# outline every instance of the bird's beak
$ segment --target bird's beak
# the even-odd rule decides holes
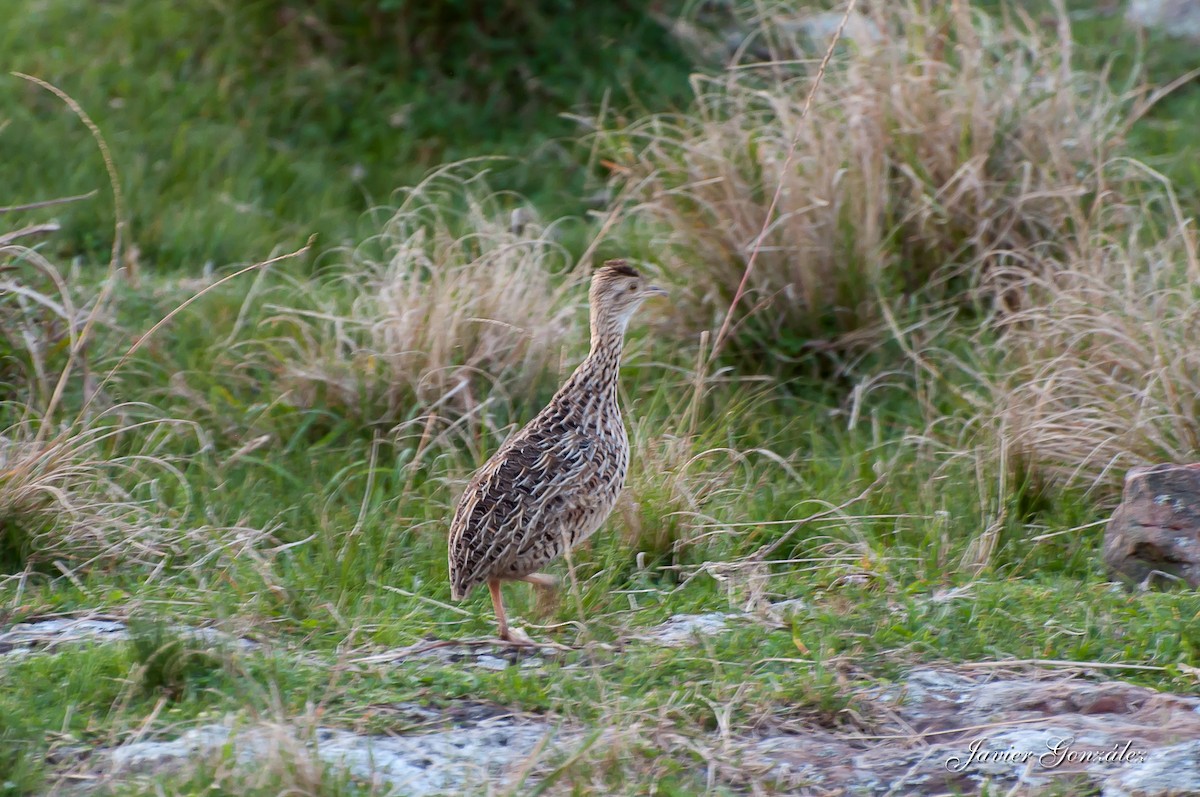
[[[646,293],[648,297],[658,296],[665,297],[670,296],[667,290],[658,286],[650,285],[646,289]]]

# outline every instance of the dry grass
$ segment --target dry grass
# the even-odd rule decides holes
[[[30,238],[58,230],[56,223],[27,226],[0,234],[0,384],[7,387],[9,397],[43,406],[49,405],[69,345],[74,343],[89,314],[89,308],[76,306],[66,280],[56,267],[31,245]],[[79,366],[87,374],[87,360],[81,356]]]
[[[215,529],[206,526],[185,531],[180,524],[190,507],[190,490],[177,465],[192,451],[179,432],[196,429],[192,423],[165,418],[144,403],[114,403],[104,387],[117,375],[131,353],[158,328],[151,329],[113,366],[95,367],[111,344],[96,344],[96,331],[112,327],[114,268],[94,290],[79,285],[77,275],[66,275],[30,243],[31,237],[57,231],[57,223],[29,225],[0,235],[0,383],[4,392],[0,413],[0,572],[11,574],[38,568],[75,578],[74,571],[93,566],[143,566],[151,569],[147,581],[162,573],[167,559],[186,551],[197,553],[201,562],[219,561],[256,545],[264,533],[249,528]],[[5,209],[22,210],[88,199],[84,195]]]
[[[740,313],[754,318],[740,330],[760,348],[779,354],[795,353],[811,342],[859,333],[876,340],[879,298],[891,301],[923,290],[927,297],[958,295],[992,267],[995,254],[1070,235],[1071,209],[1093,187],[1093,166],[1106,161],[1120,141],[1119,104],[1096,76],[1075,74],[1064,66],[1068,45],[1029,22],[998,23],[961,5],[958,11],[908,4],[897,7],[879,6],[872,19],[856,19],[857,39],[838,48],[807,119],[800,115],[815,76],[804,56],[805,34],[795,18],[773,12],[759,22],[776,60],[756,65],[734,64],[717,77],[695,79],[696,100],[685,116],[654,116],[599,134],[599,150],[614,163],[617,179],[631,181],[678,293],[681,318],[694,328],[711,328],[727,309],[762,232],[761,248]],[[776,190],[780,197],[775,217],[766,216]],[[794,137],[797,143],[790,169],[783,168]]]
[[[1200,266],[1195,227],[1168,198],[1167,207],[1126,204],[1110,195],[1096,202],[1102,208],[1091,221],[1095,225],[1067,243],[1062,261],[1044,265],[1036,274],[1024,269],[1021,287],[1030,299],[1023,308],[1002,320],[1010,368],[991,385],[1002,446],[1011,452],[1015,466],[1039,483],[1075,486],[1097,491],[1097,501],[1111,501],[1119,495],[1124,474],[1129,467],[1149,463],[1194,461],[1200,448]],[[1175,219],[1166,230],[1154,229],[1156,219]]]
[[[0,378],[6,385],[6,403],[2,409],[7,426],[0,426],[0,570],[11,572],[54,564],[61,570],[96,561],[156,564],[170,551],[171,521],[157,499],[164,480],[178,476],[163,453],[165,425],[159,420],[135,420],[146,408],[123,405],[104,412],[87,411],[74,420],[62,420],[56,410],[63,395],[82,395],[86,404],[99,390],[87,356],[89,331],[104,319],[109,309],[105,292],[82,296],[56,266],[29,244],[32,236],[57,231],[55,223],[29,226],[0,235]],[[76,197],[24,206],[35,207],[87,198]]]
[[[562,279],[572,260],[555,239],[555,229],[542,226],[525,211],[509,213],[503,205],[511,198],[488,193],[477,181],[458,181],[448,170],[407,191],[399,208],[376,237],[346,254],[333,280],[302,286],[311,306],[274,306],[274,322],[285,325],[289,337],[273,342],[271,357],[286,399],[294,405],[332,407],[362,419],[402,420],[430,411],[454,415],[475,411],[488,395],[501,387],[511,395],[521,396],[536,388],[548,372],[555,371],[566,348],[580,337],[576,314],[584,295],[570,279]]]
[[[636,555],[639,569],[664,565],[674,567],[689,559],[686,550],[697,544],[696,523],[710,521],[711,504],[728,491],[740,493],[745,485],[737,485],[737,465],[744,455],[731,449],[713,449],[696,453],[689,439],[671,436],[649,437],[644,433],[645,425],[639,424],[633,440],[632,468],[619,509],[623,527],[625,547]]]
[[[27,565],[43,567],[53,563],[60,567],[112,562],[153,566],[178,549],[181,539],[175,525],[177,514],[165,508],[161,495],[179,475],[161,449],[170,437],[162,420],[126,421],[115,414],[129,407],[117,407],[112,417],[103,416],[90,423],[69,425],[54,433],[40,435],[41,420],[28,419],[0,431],[0,562],[16,570]],[[134,453],[122,453],[121,448],[132,438],[137,440]]]

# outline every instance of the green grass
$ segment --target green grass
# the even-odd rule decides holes
[[[699,424],[685,456],[712,450],[696,475],[726,474],[699,509],[718,524],[810,516],[822,507],[811,502],[845,503],[872,481],[877,462],[892,475],[841,521],[822,521],[786,540],[772,558],[780,560],[761,587],[769,597],[803,600],[788,628],[747,622],[682,653],[636,641],[637,634],[675,614],[734,609],[752,593],[701,574],[684,580],[701,562],[734,560],[782,537],[787,527],[740,525],[695,542],[699,525],[683,522],[682,543],[655,566],[640,570],[627,516],[620,513],[574,562],[578,591],[569,589],[548,621],[574,624],[536,635],[584,647],[535,671],[439,667],[417,662],[363,668],[346,666],[347,659],[427,639],[488,635],[493,622],[482,590],[456,612],[447,610],[444,531],[458,480],[475,462],[451,449],[414,473],[412,439],[370,435],[315,410],[241,414],[238,388],[211,371],[195,388],[229,386],[232,402],[204,425],[237,424],[242,431],[207,450],[190,449],[183,474],[191,500],[175,497],[186,527],[238,525],[271,530],[255,557],[215,550],[198,566],[181,560],[153,580],[140,568],[78,570],[70,580],[37,576],[19,591],[7,581],[0,598],[15,620],[57,612],[100,611],[137,616],[152,606],[155,618],[141,621],[132,644],[65,649],[6,663],[0,714],[21,719],[12,729],[31,763],[54,751],[53,734],[77,743],[112,744],[135,730],[160,699],[167,698],[154,726],[169,731],[230,713],[244,717],[301,716],[317,705],[324,723],[374,732],[404,731],[372,708],[399,701],[449,707],[458,700],[486,701],[592,727],[626,711],[657,716],[688,736],[714,730],[713,705],[735,704],[734,726],[751,728],[769,716],[836,727],[849,721],[856,686],[901,679],[912,665],[1010,659],[1050,659],[1159,665],[1122,676],[1155,688],[1195,692],[1190,667],[1200,666],[1200,597],[1193,592],[1133,594],[1107,584],[1096,556],[1101,529],[1067,532],[1103,516],[1078,495],[1055,495],[1029,523],[1061,535],[1038,542],[1017,510],[1019,495],[989,495],[967,462],[944,464],[905,438],[925,427],[924,411],[903,391],[879,392],[854,430],[849,429],[836,390],[796,384],[765,389],[713,385],[701,400]],[[625,369],[635,439],[683,432],[688,377],[662,370],[671,361],[684,367],[693,356],[661,341]],[[130,370],[142,378],[117,384],[177,416],[199,408],[167,390],[168,379],[233,322],[218,296],[201,301],[197,311],[214,321],[206,333],[143,350]],[[163,629],[166,622],[217,626],[254,635],[266,648],[242,653],[192,651],[185,640]],[[635,476],[629,489],[645,524],[661,522],[677,508],[664,498],[659,480]],[[977,577],[960,564],[973,539],[1007,505],[997,550]],[[521,585],[508,588],[510,613],[534,619],[533,596]],[[274,439],[268,448],[230,461],[240,438],[263,433]],[[184,793],[230,776],[202,769],[177,783]],[[663,781],[696,788],[685,759]],[[677,477],[679,463],[668,460],[656,473]],[[850,683],[829,673],[851,671]]]
[[[734,704],[733,726],[750,729],[767,718],[840,727],[854,716],[855,688],[899,679],[914,665],[1014,659],[1048,659],[1158,665],[1164,669],[1121,673],[1128,680],[1161,689],[1196,692],[1192,667],[1200,666],[1200,596],[1193,592],[1130,593],[1107,583],[1097,558],[1103,511],[1075,493],[1052,494],[1031,514],[1019,490],[1006,495],[967,459],[945,461],[910,437],[927,429],[929,412],[906,387],[871,392],[854,429],[837,383],[711,384],[699,401],[696,428],[680,454],[645,448],[629,486],[637,527],[623,511],[574,559],[577,583],[545,622],[573,624],[535,635],[582,647],[536,671],[400,664],[364,668],[346,666],[347,659],[428,639],[483,636],[493,631],[487,596],[478,590],[461,613],[447,610],[444,533],[458,484],[477,459],[452,445],[415,470],[413,437],[371,433],[328,410],[288,408],[266,399],[252,380],[228,380],[217,345],[236,321],[237,295],[219,292],[195,304],[196,318],[142,350],[111,387],[113,400],[140,398],[170,417],[191,417],[210,433],[211,446],[183,433],[173,443],[186,489],[164,497],[185,528],[237,526],[269,532],[244,556],[213,535],[208,550],[169,560],[166,574],[149,579],[145,568],[98,567],[0,585],[0,601],[14,621],[51,613],[101,611],[144,618],[131,644],[75,648],[5,663],[0,715],[16,718],[12,782],[38,784],[42,758],[69,744],[114,744],[129,736],[165,698],[153,726],[165,733],[229,715],[248,718],[304,715],[316,705],[325,724],[381,733],[405,730],[372,707],[403,701],[450,707],[458,700],[486,701],[587,726],[609,723],[624,712],[656,716],[687,736],[715,730],[714,705]],[[783,537],[788,528],[754,522],[805,517],[853,498],[876,478],[876,468],[889,472],[886,481],[840,520],[822,520],[782,543],[769,579],[759,583],[767,597],[803,600],[788,628],[748,622],[682,653],[636,641],[637,634],[677,613],[737,610],[755,588],[693,574],[702,562],[733,561]],[[687,434],[693,343],[650,339],[639,329],[624,376],[635,442]],[[618,767],[603,774],[616,785],[650,777],[686,792],[700,787],[692,761],[651,748],[631,773]],[[258,639],[266,648],[244,653],[193,651],[167,624],[216,625]],[[163,780],[181,793],[272,793],[275,781],[249,786],[216,764]],[[176,301],[169,295],[121,295],[121,328],[143,326]],[[981,531],[1002,514],[998,546],[978,576],[961,564]],[[654,544],[633,534],[666,523],[673,534],[643,570],[636,555]],[[533,596],[521,584],[507,589],[510,613],[536,622]],[[604,764],[592,761],[566,771],[566,782],[587,783]],[[952,419],[970,413],[951,395],[940,395],[938,413]],[[672,514],[693,509],[664,483],[700,496],[700,519]],[[206,404],[170,388],[179,371],[198,394],[216,397]],[[889,347],[861,365],[864,373],[879,372],[897,353]],[[503,414],[515,423],[545,397],[528,397]],[[503,438],[504,428],[479,431],[479,457]],[[328,775],[321,794],[355,793],[356,786]],[[246,439],[269,436],[267,447],[235,458]],[[704,452],[697,467],[680,463]],[[1061,532],[1039,542],[1035,533]]]
[[[336,41],[322,49],[299,19],[282,25],[273,8],[307,4],[128,2],[79,5],[58,0],[22,3],[0,33],[0,152],[5,153],[5,193],[0,206],[101,190],[100,197],[53,211],[67,229],[52,245],[65,256],[104,257],[114,229],[102,162],[79,123],[52,95],[10,74],[12,70],[40,77],[76,98],[103,130],[111,145],[128,205],[130,243],[136,244],[147,267],[196,274],[210,261],[218,266],[262,258],[277,247],[295,247],[316,231],[321,251],[361,237],[360,216],[436,165],[466,157],[494,155],[495,187],[516,189],[559,211],[581,211],[587,186],[586,152],[572,142],[579,126],[561,115],[600,106],[668,108],[686,92],[688,62],[663,27],[635,4],[617,3],[546,16],[547,29],[509,40],[530,48],[493,51],[480,67],[471,42],[461,42],[440,61],[396,63],[394,42],[370,40],[367,22],[351,17],[332,29]],[[527,71],[537,80],[535,89],[513,80]],[[318,18],[347,5],[312,6]],[[448,21],[451,31],[471,27]]]
[[[171,736],[200,723],[318,718],[321,724],[381,734],[412,730],[380,706],[485,701],[587,728],[637,722],[707,744],[725,708],[736,734],[781,721],[801,727],[859,728],[861,688],[900,680],[916,665],[1043,659],[1152,666],[1117,673],[1123,679],[1161,690],[1200,694],[1200,593],[1128,591],[1108,583],[1098,553],[1108,507],[1091,494],[1025,483],[999,456],[974,403],[982,389],[963,368],[931,377],[892,339],[832,375],[812,358],[779,370],[789,378],[696,364],[708,350],[643,309],[621,377],[635,454],[626,500],[591,543],[551,568],[567,585],[544,617],[525,584],[506,587],[509,610],[535,637],[571,647],[538,669],[436,666],[420,661],[358,666],[354,659],[427,640],[487,636],[495,627],[484,591],[449,607],[445,534],[457,494],[472,470],[547,399],[553,368],[524,395],[481,389],[477,410],[410,408],[419,424],[371,423],[352,406],[302,406],[280,397],[280,361],[258,356],[285,337],[279,307],[309,307],[315,294],[344,309],[354,293],[342,283],[301,280],[287,267],[219,287],[179,314],[112,375],[97,402],[117,406],[101,422],[118,428],[146,418],[177,420],[118,434],[95,454],[127,463],[110,478],[152,508],[108,556],[78,561],[73,539],[42,540],[54,554],[25,570],[31,527],[6,523],[22,511],[0,501],[6,564],[0,578],[0,624],[65,613],[107,612],[135,622],[130,642],[63,647],[0,660],[0,795],[35,794],[80,764],[76,747],[114,746],[141,734]],[[645,61],[661,33],[639,26],[609,73],[589,74],[577,91],[534,106],[512,127],[498,128],[499,111],[420,96],[412,84],[381,86],[319,59],[294,70],[251,71],[232,6],[104,3],[79,8],[56,0],[29,5],[0,35],[6,65],[40,75],[75,95],[112,143],[143,257],[153,265],[139,285],[120,283],[86,353],[89,373],[103,376],[138,336],[192,294],[200,264],[250,260],[320,229],[330,241],[357,240],[376,223],[359,215],[395,187],[444,157],[496,150],[526,155],[498,184],[525,186],[545,205],[583,185],[582,161],[537,146],[567,133],[554,113],[597,98],[639,59],[644,73],[628,95],[667,104],[687,66],[666,49]],[[0,148],[22,153],[6,166],[8,203],[102,187],[104,170],[85,131],[55,98],[16,78],[2,78]],[[612,755],[591,754],[559,771],[557,786],[583,794],[600,781],[613,793],[693,794],[707,787],[699,755],[646,740]],[[196,769],[114,787],[116,794],[367,794],[370,787],[296,761],[254,776],[235,772],[228,755]],[[1175,178],[1191,213],[1200,176],[1186,161],[1200,106],[1190,86],[1134,127],[1133,146]],[[93,297],[112,226],[111,208],[99,197],[55,211],[66,227],[45,251],[86,258],[70,285],[76,298]],[[726,632],[681,649],[660,648],[638,637],[675,614],[741,610],[781,598],[801,601],[786,625],[740,619]],[[970,319],[938,327],[915,308],[898,322],[919,327],[924,351],[950,352],[988,377],[999,365],[990,338],[969,337]],[[3,350],[2,442],[38,429],[21,404],[22,357]],[[97,421],[79,416],[88,390],[77,369],[46,432],[69,435]],[[405,140],[362,118],[407,102],[426,131]],[[261,643],[253,650],[200,646],[176,628],[208,625]],[[1153,76],[1166,77],[1185,62],[1176,44],[1156,41],[1146,52]],[[1077,28],[1088,59],[1113,35],[1124,54],[1126,38],[1103,19]],[[88,470],[64,475],[65,507],[87,510]],[[275,55],[292,64],[299,39],[284,31]],[[0,461],[0,499],[16,484],[15,466]],[[139,542],[162,554],[144,565],[125,555]],[[562,368],[583,356],[581,340],[566,340]],[[62,345],[44,354],[52,372],[66,361]],[[361,157],[369,169],[359,186],[346,173]],[[749,559],[765,545],[776,545],[767,565]],[[604,247],[644,247],[644,241],[614,240]],[[572,82],[567,63],[553,84]]]
[[[1069,0],[1066,4],[1076,48],[1076,63],[1086,69],[1107,72],[1114,88],[1131,91],[1144,87],[1147,94],[1155,88],[1168,85],[1200,67],[1200,57],[1194,44],[1158,30],[1139,30],[1124,22],[1124,4],[1099,4]],[[1200,116],[1200,78],[1193,78],[1177,88],[1154,105],[1130,130],[1130,142],[1138,157],[1170,178],[1188,205],[1194,209],[1200,201],[1200,146],[1191,132]],[[1026,0],[1017,4],[1049,25],[1054,24],[1051,4],[1040,0]],[[1000,3],[984,2],[978,4],[993,11]]]

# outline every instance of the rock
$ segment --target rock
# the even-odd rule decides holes
[[[877,24],[864,14],[857,12],[851,13],[843,25],[843,11],[831,11],[811,14],[780,23],[782,30],[795,36],[806,38],[824,48],[842,26],[842,38],[863,45],[876,43],[881,40],[882,34]]]
[[[121,746],[110,751],[108,758],[114,772],[129,773],[155,773],[195,757],[209,755],[220,749],[229,741],[230,729],[222,725],[206,725],[187,731],[176,739],[164,741],[143,741]]]
[[[720,35],[724,59],[736,58],[742,62],[770,62],[777,58],[789,59],[810,57],[823,54],[840,26],[842,30],[839,42],[853,44],[859,49],[865,51],[881,42],[885,36],[876,22],[861,12],[853,12],[843,21],[843,11],[789,14],[781,13],[773,16],[768,25],[771,36],[767,36],[764,26],[741,19],[728,21]]]
[[[1160,584],[1181,580],[1194,588],[1200,587],[1200,464],[1182,465],[1162,464],[1132,469],[1126,474],[1123,500],[1108,523],[1103,549],[1104,562],[1115,576],[1137,583]]]
[[[1118,681],[1098,681],[1052,672],[1017,669],[1010,673],[965,668],[915,668],[902,682],[866,687],[859,692],[855,711],[871,718],[869,731],[783,721],[732,734],[728,730],[683,737],[666,733],[652,742],[662,755],[691,757],[701,750],[707,774],[741,793],[931,797],[952,794],[1103,794],[1107,797],[1200,797],[1200,697],[1163,693]],[[115,782],[182,770],[190,763],[217,758],[246,771],[292,762],[323,765],[376,785],[381,794],[425,796],[448,794],[509,793],[523,772],[529,777],[521,784],[530,790],[561,756],[594,744],[598,750],[626,751],[631,736],[615,728],[587,730],[551,717],[533,716],[490,702],[458,701],[444,707],[398,702],[372,708],[374,719],[391,719],[388,733],[366,734],[303,722],[237,724],[231,716],[225,723],[199,725],[173,739],[141,739],[85,757],[90,776]],[[671,620],[692,630],[734,625],[736,615],[683,615]]]
[[[369,665],[390,664],[406,661],[424,661],[434,666],[473,667],[496,671],[501,671],[511,667],[527,669],[536,669],[545,665],[547,659],[554,659],[561,652],[548,647],[530,650],[515,646],[478,646],[467,644],[446,644],[435,642],[423,641],[410,646],[354,659],[352,663]]]
[[[1136,26],[1158,29],[1172,36],[1188,39],[1200,43],[1200,0],[1131,0],[1126,13],[1126,20]]]
[[[503,784],[509,771],[535,755],[540,742],[553,735],[553,729],[543,724],[529,724],[501,721],[436,733],[413,735],[366,737],[344,731],[334,731],[318,744],[318,752],[324,762],[365,780],[383,780],[407,795],[463,794],[485,784]]]
[[[878,726],[866,737],[819,728],[736,741],[739,754],[732,763],[744,771],[762,773],[774,787],[786,793],[926,796],[950,793],[1038,793],[1093,794],[1103,785],[1105,797],[1199,797],[1200,737],[1200,699],[1163,693],[1120,682],[1097,682],[1047,673],[1002,677],[924,668],[912,671],[904,683],[865,691],[859,708],[878,704]]]
[[[745,616],[718,612],[697,615],[677,614],[659,625],[647,630],[640,638],[666,647],[680,647],[693,643],[703,636],[711,636],[724,631],[729,620]]]
[[[776,625],[786,627],[790,627],[794,616],[807,610],[807,603],[800,599],[789,599],[768,604],[762,608],[766,618]]]
[[[125,623],[116,620],[79,618],[56,618],[16,624],[6,631],[0,632],[0,656],[10,655],[15,656],[25,655],[37,650],[50,649],[62,644],[89,642],[110,642],[127,640],[129,636]]]
[[[263,766],[284,751],[305,756],[361,779],[388,785],[388,793],[422,797],[447,794],[475,793],[476,786],[505,782],[507,775],[533,757],[550,754],[572,736],[558,733],[550,723],[505,717],[485,720],[429,733],[389,735],[364,735],[341,729],[319,727],[308,737],[284,725],[265,725],[234,731],[226,725],[216,724],[193,728],[174,740],[133,742],[108,751],[109,775],[119,780],[132,774],[154,775],[177,770],[229,750],[241,766]]]
[[[1200,739],[1151,752],[1142,766],[1122,771],[1107,779],[1103,784],[1102,797],[1200,797]]]
[[[79,618],[65,617],[19,623],[0,633],[0,656],[22,656],[37,652],[51,651],[62,645],[88,643],[99,644],[128,641],[130,634],[125,622],[111,619],[83,617]],[[170,626],[170,632],[205,647],[224,647],[244,651],[256,648],[258,644],[250,640],[232,636],[213,628],[195,628],[184,626]]]

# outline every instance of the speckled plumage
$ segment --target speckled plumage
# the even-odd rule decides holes
[[[623,486],[629,460],[628,441],[617,396],[619,366],[625,331],[630,317],[645,298],[666,293],[650,285],[625,261],[608,261],[593,277],[591,289],[591,351],[542,411],[513,436],[474,474],[459,502],[451,524],[448,555],[452,597],[460,601],[479,583],[490,584],[503,639],[509,638],[499,594],[500,580],[550,581],[536,571],[595,532],[611,512]]]

